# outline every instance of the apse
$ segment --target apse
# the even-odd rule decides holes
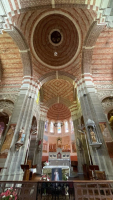
[[[68,107],[61,103],[55,103],[57,104],[53,104],[49,109],[47,113],[47,119],[45,123],[44,137],[43,140],[43,147],[42,162],[48,161],[51,153],[55,153],[57,157],[57,152],[58,150],[61,154],[61,158],[62,156],[62,154],[68,153],[71,161],[77,161],[77,157],[75,141],[75,137],[73,123],[71,116],[71,113]]]

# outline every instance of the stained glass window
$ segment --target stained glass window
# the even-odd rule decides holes
[[[65,125],[65,132],[66,132],[70,131],[68,129],[68,122],[66,120]]]
[[[46,121],[45,124],[45,130],[47,133],[48,127],[48,121]]]
[[[54,129],[53,131],[54,126],[53,128],[53,122],[51,122],[50,125],[50,133],[51,131],[53,134]]]
[[[71,121],[71,132],[75,131],[74,130],[73,121]]]
[[[61,132],[61,123],[58,122],[57,133],[60,134]]]

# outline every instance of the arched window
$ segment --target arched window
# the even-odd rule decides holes
[[[53,127],[54,128],[53,126],[53,122],[51,122],[50,125],[50,132],[53,133],[54,131]]]
[[[73,121],[71,121],[71,132],[75,131],[74,130]]]
[[[58,122],[57,131],[58,134],[62,133],[61,132],[61,123]]]
[[[45,124],[45,132],[49,131],[48,130],[48,121],[46,121]]]
[[[65,132],[69,132],[68,126],[68,122],[66,120],[65,125]]]

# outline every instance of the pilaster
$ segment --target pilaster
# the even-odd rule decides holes
[[[83,165],[85,162],[84,157],[83,146],[81,140],[80,133],[78,132],[79,120],[77,119],[75,119],[71,118],[73,119],[73,123],[75,135],[76,147],[77,153],[78,167],[78,174],[83,174]]]
[[[37,138],[35,146],[35,151],[34,155],[33,164],[36,164],[37,166],[37,174],[42,174],[42,158],[43,142],[44,130],[45,126],[45,122],[47,118],[46,119],[47,111],[48,110],[45,106],[41,105],[40,118],[39,122],[39,126]]]

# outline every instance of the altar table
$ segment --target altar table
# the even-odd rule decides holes
[[[59,166],[55,165],[57,166],[44,166],[42,170],[42,174],[52,174],[52,169],[55,168],[62,168],[62,173],[67,174],[68,174],[69,177],[70,175],[70,167],[68,166]]]

